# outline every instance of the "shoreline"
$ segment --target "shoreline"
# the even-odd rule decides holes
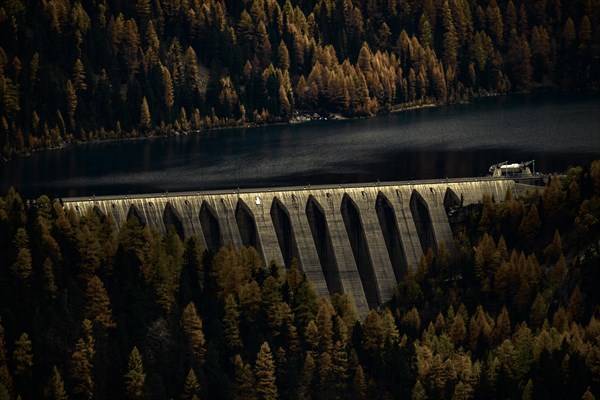
[[[301,124],[319,121],[336,121],[375,118],[383,115],[428,108],[433,108],[455,104],[467,104],[474,100],[487,96],[476,96],[471,101],[439,103],[431,102],[406,106],[398,106],[388,111],[364,116],[344,116],[339,113],[329,113],[325,116],[316,111],[312,112],[296,110],[297,116],[291,118],[287,121],[282,121],[258,124],[254,123],[248,123],[237,125],[217,127],[206,129],[184,131],[180,132],[175,130],[168,134],[154,134],[146,136],[127,136],[116,138],[111,138],[88,140],[84,141],[75,139],[71,142],[65,142],[57,146],[40,148],[14,155],[9,158],[2,156],[2,162],[10,162],[12,159],[30,157],[33,153],[62,150],[73,146],[77,146],[93,144],[104,144],[120,142],[124,142],[148,140],[177,137],[183,135],[194,135],[209,132],[230,129],[242,129],[292,125]]]
[[[379,116],[423,109],[436,108],[458,104],[469,104],[484,98],[539,93],[561,93],[570,92],[574,93],[587,92],[600,93],[599,89],[590,88],[586,89],[562,90],[532,90],[501,93],[482,91],[467,100],[462,101],[438,103],[433,101],[429,101],[419,104],[403,103],[411,105],[398,105],[389,110],[366,116],[345,116],[339,113],[327,113],[320,110],[323,115],[316,111],[309,111],[293,110],[295,116],[286,121],[279,121],[267,123],[244,123],[237,125],[215,127],[213,128],[185,131],[173,131],[169,133],[132,136],[126,136],[115,138],[104,138],[89,140],[81,140],[75,139],[70,142],[64,142],[57,146],[40,148],[13,155],[9,158],[3,155],[1,161],[5,163],[15,159],[29,157],[34,153],[61,150],[74,146],[94,144],[106,144],[118,142],[150,140],[177,137],[183,135],[194,135],[209,132],[230,129],[242,129],[303,124],[318,121],[336,121],[360,119],[375,118]]]

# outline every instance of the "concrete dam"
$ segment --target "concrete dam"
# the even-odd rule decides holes
[[[435,250],[443,243],[451,249],[455,246],[446,210],[450,207],[481,202],[482,196],[486,193],[503,200],[508,187],[515,192],[515,181],[501,178],[465,179],[391,183],[375,183],[368,185],[323,186],[240,190],[62,199],[65,208],[74,208],[80,215],[91,207],[100,216],[111,216],[119,227],[133,214],[144,224],[156,227],[163,235],[172,225],[182,237],[197,235],[208,250],[216,251],[220,246],[230,243],[236,246],[254,246],[267,264],[271,261],[289,267],[294,257],[320,296],[338,293],[350,293],[361,316],[365,317],[370,308],[375,308],[391,299],[394,286],[408,271],[415,269],[423,253],[431,247]]]

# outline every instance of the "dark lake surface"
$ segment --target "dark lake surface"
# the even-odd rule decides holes
[[[563,172],[570,166],[588,163],[600,157],[600,93],[575,92],[523,94],[479,99],[472,103],[413,110],[373,118],[336,121],[317,121],[301,124],[255,128],[219,130],[159,139],[85,144],[58,150],[46,151],[0,163],[1,192],[14,185],[28,199],[43,194],[62,197],[76,196],[259,187],[317,184],[330,184],[453,177],[481,176],[486,174],[490,165],[503,161],[516,162],[535,159],[537,172]]]

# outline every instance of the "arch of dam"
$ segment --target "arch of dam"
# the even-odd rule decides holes
[[[156,227],[163,235],[172,225],[182,237],[197,235],[206,248],[216,251],[220,246],[230,243],[236,246],[254,246],[267,264],[271,261],[289,267],[294,257],[320,296],[345,292],[350,293],[361,316],[365,317],[370,308],[374,308],[391,299],[394,286],[410,270],[415,269],[423,253],[431,247],[436,250],[443,242],[449,249],[454,247],[452,234],[446,211],[448,207],[478,203],[486,193],[502,200],[508,188],[515,192],[515,181],[499,178],[468,179],[383,183],[366,185],[322,186],[179,193],[63,199],[64,207],[73,207],[79,215],[91,207],[101,216],[112,216],[118,227],[124,224],[130,215],[135,215],[144,224]]]

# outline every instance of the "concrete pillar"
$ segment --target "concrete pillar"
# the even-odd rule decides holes
[[[387,187],[380,189],[387,198],[394,209],[402,246],[406,260],[407,269],[412,273],[416,272],[418,264],[423,254],[417,231],[410,207],[410,200],[412,193],[412,187],[408,186],[400,186],[396,187]]]
[[[186,237],[194,235],[200,240],[202,247],[206,249],[207,247],[202,230],[200,222],[200,216],[201,198],[194,196],[187,196],[184,201],[181,214],[184,219],[184,229],[186,233]]]
[[[420,185],[415,187],[415,189],[422,197],[426,203],[429,213],[430,218],[436,241],[436,247],[439,247],[441,243],[445,243],[446,247],[452,251],[454,248],[454,244],[453,237],[445,210],[443,202],[445,194],[445,187],[441,185]]]
[[[362,225],[370,257],[379,297],[380,305],[388,301],[392,298],[393,289],[396,285],[396,279],[386,246],[382,231],[375,208],[378,191],[370,188],[366,190],[358,189],[350,189],[346,191],[352,198],[359,210]]]
[[[167,201],[161,198],[156,199],[131,199],[131,204],[133,204],[142,215],[143,221],[140,222],[150,225],[149,226],[157,228],[161,235],[165,235],[166,231],[163,216]]]
[[[307,192],[279,192],[277,196],[279,200],[285,207],[289,214],[291,226],[296,242],[298,253],[298,263],[319,296],[330,296],[320,262],[315,244],[313,240],[306,213],[306,207],[308,196]]]
[[[270,193],[257,193],[255,194],[244,194],[240,195],[240,199],[246,204],[253,214],[257,232],[257,239],[260,243],[260,248],[266,267],[272,260],[279,266],[283,267],[284,263],[282,254],[271,218],[270,209],[272,202],[274,196]]]
[[[235,247],[241,248],[243,246],[237,225],[235,214],[235,208],[237,204],[237,198],[226,195],[227,196],[215,196],[211,195],[206,197],[207,203],[216,211],[216,215],[219,225],[221,236],[221,243],[225,245],[230,243]]]
[[[313,195],[320,204],[325,214],[326,221],[330,234],[343,292],[352,294],[356,307],[361,318],[365,318],[369,311],[367,302],[362,283],[347,234],[345,225],[340,211],[343,192],[331,190],[319,190],[312,193]]]
[[[122,228],[126,222],[129,209],[127,205],[124,200],[120,199],[116,200],[110,202],[110,211],[118,227]]]

